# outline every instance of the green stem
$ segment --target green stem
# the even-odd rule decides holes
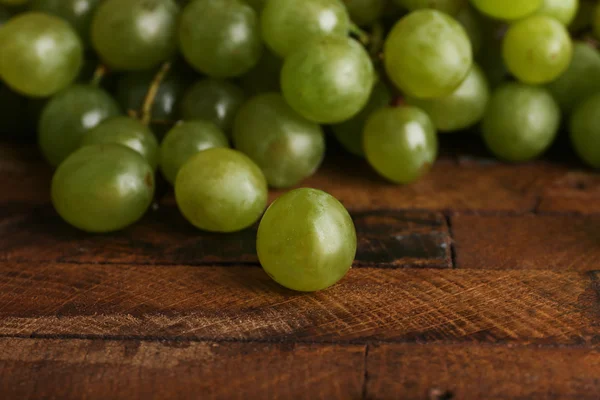
[[[164,63],[156,74],[149,88],[144,101],[141,112],[141,117],[140,121],[145,125],[149,125],[151,121],[152,115],[152,108],[154,104],[155,99],[159,89],[166,76],[169,72],[171,67],[171,63],[169,62]]]
[[[373,26],[372,32],[370,37],[369,52],[372,58],[376,59],[380,58],[381,54],[380,54],[383,48],[384,38],[384,28],[381,22],[376,22]]]
[[[354,23],[351,23],[350,28],[350,33],[355,36],[356,36],[359,41],[364,45],[367,46],[370,42],[370,35]]]
[[[94,86],[99,86],[102,81],[102,79],[106,76],[108,72],[108,68],[104,65],[103,64],[99,64],[96,68],[92,77],[90,84]]]

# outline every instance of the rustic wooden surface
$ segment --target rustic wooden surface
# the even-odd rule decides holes
[[[319,187],[337,196],[351,211],[360,237],[355,267],[339,285],[317,294],[298,294],[279,287],[261,271],[254,251],[255,228],[233,235],[211,235],[192,229],[179,214],[167,187],[160,188],[156,205],[141,222],[123,232],[107,235],[86,235],[62,223],[48,202],[51,172],[31,146],[2,143],[0,153],[0,399],[9,399],[490,399],[599,399],[600,391],[600,176],[571,160],[553,158],[516,166],[501,164],[469,150],[444,155],[427,178],[406,188],[391,185],[376,177],[361,161],[336,155],[303,186]]]

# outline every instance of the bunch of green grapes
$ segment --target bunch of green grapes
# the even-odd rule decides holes
[[[478,128],[483,134],[471,138],[482,141],[498,159],[516,163],[539,157],[553,142],[566,115],[574,149],[588,165],[600,168],[600,58],[594,37],[600,38],[600,5],[590,0],[0,0],[0,133],[13,137],[35,128],[41,153],[56,170],[52,184],[52,200],[58,213],[71,225],[89,232],[106,232],[123,229],[142,218],[154,201],[156,172],[174,187],[176,201],[184,217],[198,229],[226,234],[258,224],[257,254],[266,272],[282,285],[295,290],[313,291],[327,288],[342,278],[351,266],[356,250],[356,232],[346,209],[330,195],[315,189],[292,190],[268,207],[268,188],[296,188],[317,171],[326,156],[327,132],[332,131],[339,144],[389,181],[405,186],[423,178],[434,165],[439,151],[438,136]]]

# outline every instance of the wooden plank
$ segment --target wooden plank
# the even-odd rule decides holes
[[[52,174],[52,168],[42,160],[38,150],[30,145],[18,144],[0,143],[0,183],[2,190],[0,197],[0,205],[4,206],[9,204],[18,206],[23,203],[32,204],[40,204],[48,202],[50,198],[50,182]]]
[[[458,399],[462,400],[531,399],[543,400],[548,399],[597,400],[600,396],[600,353],[599,349],[575,348],[528,348],[497,346],[460,346],[393,344],[384,344],[380,346],[369,346],[367,365],[367,398],[372,400],[383,399],[430,399],[437,400]]]
[[[4,235],[0,245],[0,260],[7,260],[27,262],[86,262],[148,264],[179,264],[194,265],[244,263],[258,263],[256,252],[256,228],[232,234],[213,234],[199,231],[186,222],[175,206],[164,206],[152,212],[142,221],[122,232],[106,235],[91,235],[83,234],[62,221],[50,206],[23,213],[18,217],[11,213],[5,217],[5,224],[0,214],[0,232]],[[359,243],[355,266],[398,267],[402,266],[448,268],[452,266],[449,231],[444,216],[438,213],[415,211],[366,211],[353,214],[359,239]]]
[[[384,340],[391,341],[544,343],[570,344],[590,342],[599,338],[600,316],[596,279],[594,275],[575,272],[408,269],[353,269],[344,280],[329,290],[313,294],[294,293],[278,286],[259,268],[237,267],[202,267],[182,266],[160,267],[132,265],[59,264],[23,264],[0,263],[0,336],[110,338],[170,338],[204,340],[261,340],[327,342]]]
[[[150,342],[138,341],[1,339],[0,344],[0,390],[3,399],[63,399],[113,400],[128,399],[292,399],[361,399],[365,359],[363,346],[239,343]]]
[[[541,200],[538,210],[544,212],[573,212],[583,214],[596,214],[600,213],[600,177],[598,174],[588,170],[575,170],[567,172],[564,176],[557,180],[544,191]]]
[[[600,261],[600,216],[548,215],[502,216],[456,215],[451,218],[456,254],[456,265],[460,268],[497,269],[532,269],[577,270],[582,271],[599,269]]]

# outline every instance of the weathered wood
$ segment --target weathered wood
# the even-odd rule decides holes
[[[394,344],[386,344],[378,346],[369,346],[367,365],[367,399],[421,399],[444,400],[453,399],[468,400],[529,399],[544,400],[549,399],[594,400],[600,398],[600,353],[597,349],[575,348],[528,348],[497,346],[461,346]]]
[[[497,269],[529,269],[578,270],[582,271],[599,269],[600,261],[600,216],[548,215],[498,216],[456,215],[451,218],[452,230],[454,236],[457,268]]]
[[[600,175],[589,171],[574,170],[567,173],[547,188],[543,192],[538,210],[544,212],[574,212],[582,214],[595,214],[600,213]]]
[[[50,337],[173,338],[232,340],[316,341],[320,342],[385,340],[392,341],[545,343],[590,343],[600,337],[600,315],[595,276],[576,272],[443,270],[427,269],[353,269],[343,281],[331,289],[314,294],[298,294],[279,287],[259,268],[237,267],[201,267],[182,266],[160,267],[125,265],[2,263],[0,267],[0,336]]]
[[[364,345],[325,345],[234,343],[152,342],[133,341],[0,339],[0,392],[3,399],[31,400],[35,399],[88,400],[179,399],[360,399],[363,388],[365,356]]]
[[[202,265],[220,263],[258,263],[256,252],[256,228],[232,234],[213,234],[199,231],[186,222],[175,206],[164,206],[150,213],[144,220],[121,232],[107,235],[91,235],[82,233],[64,223],[50,206],[46,206],[33,211],[15,215],[0,216],[0,232],[3,236],[0,246],[0,260],[7,260],[27,262],[93,262],[110,263]],[[445,268],[451,267],[451,241],[444,216],[438,213],[415,211],[366,211],[353,214],[359,239],[359,243],[355,266],[367,266],[390,267],[411,266]]]

